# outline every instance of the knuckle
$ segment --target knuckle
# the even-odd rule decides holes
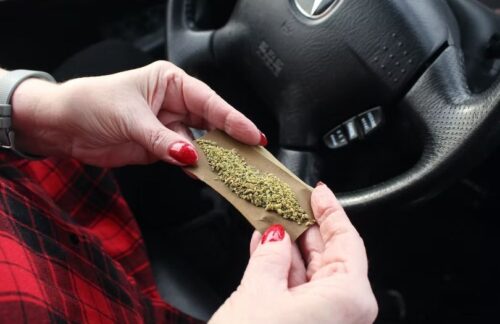
[[[204,103],[203,111],[205,120],[210,120],[210,118],[212,114],[214,106],[214,102],[216,101],[217,96],[216,92],[211,89],[210,88],[210,92],[205,102]]]
[[[338,212],[338,209],[333,206],[324,204],[320,204],[319,206],[318,204],[318,216],[317,214],[318,221],[320,221],[337,212]]]
[[[182,69],[178,67],[174,64],[168,61],[163,60],[159,60],[154,62],[149,65],[154,74],[160,79],[162,78],[169,79],[174,79],[174,81],[177,81],[178,79],[182,79],[182,75],[186,74],[185,73]]]
[[[167,70],[171,69],[176,66],[172,63],[168,61],[162,60],[158,60],[154,62],[149,65],[154,69],[163,70]]]
[[[274,261],[272,260],[280,259],[282,255],[283,254],[278,251],[274,250],[268,250],[264,251],[260,250],[257,250],[255,254],[254,260],[258,260],[259,262],[264,261],[272,263]]]
[[[342,222],[335,223],[332,218],[333,214],[330,214],[328,218],[324,219],[323,222],[320,226],[320,230],[325,238],[325,241],[329,241],[338,236],[348,234],[353,232],[354,228],[350,225],[346,224]]]
[[[274,250],[268,250],[264,252],[257,249],[254,253],[251,258],[252,263],[254,264],[258,264],[265,267],[274,268],[274,267],[283,263],[284,255],[278,251]]]
[[[346,273],[348,272],[347,269],[345,262],[346,261],[340,261],[340,260],[332,263],[327,266],[327,275],[330,276],[337,273]]]
[[[163,132],[158,130],[150,130],[152,131],[148,131],[147,138],[148,138],[148,142],[150,145],[150,149],[153,153],[157,154],[159,153],[163,143],[165,139],[165,136]]]
[[[234,123],[235,117],[233,113],[229,113],[226,117],[224,121],[224,125],[223,126],[224,130],[228,133],[232,133],[233,129],[238,129],[236,124],[235,126]]]
[[[241,136],[248,136],[248,134],[251,134],[252,128],[252,124],[247,122],[246,118],[240,112],[236,111],[231,111],[227,116],[224,127],[227,133],[235,134]]]

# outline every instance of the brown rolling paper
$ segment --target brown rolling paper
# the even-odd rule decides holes
[[[300,225],[293,221],[284,219],[274,211],[266,211],[265,208],[255,206],[251,203],[245,200],[240,198],[234,193],[223,182],[219,180],[217,175],[211,168],[199,145],[195,142],[200,156],[197,165],[186,169],[215,190],[231,203],[256,229],[262,233],[270,226],[274,224],[282,224],[293,240],[297,239],[309,226],[304,224]],[[221,131],[216,130],[208,133],[200,139],[214,141],[220,146],[227,149],[235,149],[240,156],[244,158],[248,165],[252,166],[263,172],[271,173],[276,176],[282,181],[288,184],[295,194],[300,205],[308,215],[311,220],[314,220],[310,204],[310,200],[312,188],[302,181],[282,164],[268,151],[262,147],[243,144],[233,139]]]

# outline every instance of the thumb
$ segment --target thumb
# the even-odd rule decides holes
[[[292,247],[290,237],[285,231],[282,225],[273,225],[267,229],[257,247],[251,256],[246,270],[242,280],[242,285],[258,288],[264,287],[284,290],[288,288],[288,280],[292,257]]]
[[[192,143],[188,139],[181,135],[166,127],[152,114],[147,116],[143,116],[133,127],[132,132],[132,139],[155,156],[160,159],[173,164],[183,166],[196,164],[198,157],[197,151]]]

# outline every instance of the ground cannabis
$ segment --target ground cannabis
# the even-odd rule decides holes
[[[269,173],[263,172],[247,164],[245,160],[233,149],[232,150],[223,148],[213,141],[198,139],[197,143],[204,153],[211,168],[218,176],[219,179],[234,192],[237,196],[250,202],[257,207],[262,207],[269,211],[273,211],[277,213],[285,219],[293,221],[300,225],[302,224],[309,225],[315,223],[309,217],[299,204],[296,196],[289,186],[274,175]]]

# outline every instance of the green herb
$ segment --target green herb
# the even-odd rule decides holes
[[[300,205],[296,196],[288,184],[285,183],[273,174],[263,172],[247,164],[245,160],[233,149],[226,149],[220,146],[215,142],[201,139],[196,141],[204,153],[211,168],[218,176],[218,178],[227,186],[239,197],[249,202],[258,207],[262,207],[269,211],[274,211],[285,219],[301,224],[310,225],[314,223]]]

